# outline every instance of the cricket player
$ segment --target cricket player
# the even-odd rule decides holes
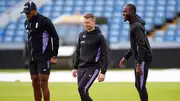
[[[136,66],[134,70],[135,70],[135,85],[139,94],[141,101],[148,101],[148,95],[146,87],[146,82],[148,74],[149,67],[152,60],[152,53],[150,45],[147,37],[145,31],[146,33],[145,29],[144,24],[145,26],[145,21],[141,19],[137,14],[136,16],[136,7],[132,4],[128,4],[124,7],[123,11],[124,21],[128,21],[130,26],[130,32],[129,30],[130,36],[130,44],[131,48],[125,55],[121,60],[119,64],[120,67],[125,67],[125,64],[127,60],[131,57],[136,61]]]
[[[85,31],[81,32],[79,35],[77,46],[75,53],[74,68],[72,72],[72,76],[75,77],[77,76],[78,85],[78,89],[81,99],[81,101],[93,101],[88,92],[95,79],[98,77],[98,81],[100,82],[104,81],[105,77],[105,74],[107,70],[108,62],[108,47],[106,41],[99,28],[100,27],[95,26],[96,18],[93,14],[85,14],[84,17],[84,23]]]
[[[29,68],[32,81],[32,85],[34,93],[34,97],[35,101],[41,101],[43,95],[44,101],[50,101],[50,92],[48,86],[48,81],[50,73],[51,65],[52,64],[56,63],[57,59],[58,50],[59,46],[59,38],[53,24],[52,23],[50,19],[44,16],[37,12],[37,8],[35,3],[30,1],[26,3],[25,2],[23,11],[20,13],[24,13],[26,15],[25,28],[28,34],[28,47],[30,55],[29,64]]]

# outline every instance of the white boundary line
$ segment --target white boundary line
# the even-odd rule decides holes
[[[151,82],[180,82],[180,69],[166,69],[164,70],[149,70],[148,80],[146,81]],[[134,75],[134,71],[132,70],[123,71],[125,70],[121,71],[109,71],[106,73],[106,77],[105,82],[134,82],[135,79]],[[31,82],[30,76],[28,72],[16,73],[12,73],[0,72],[0,82],[13,82],[17,81],[24,82]],[[76,82],[76,79],[71,76],[71,71],[61,71],[59,72],[51,72],[51,73],[49,81],[52,82]]]

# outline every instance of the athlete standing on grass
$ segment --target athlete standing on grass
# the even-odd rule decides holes
[[[78,85],[78,89],[81,99],[81,101],[93,101],[89,95],[88,90],[89,92],[89,89],[98,75],[98,81],[100,82],[104,81],[105,77],[105,74],[107,70],[108,62],[108,48],[106,42],[106,41],[99,28],[95,26],[96,19],[94,15],[92,14],[86,14],[84,17],[84,23],[85,31],[81,32],[79,36],[76,50],[75,55],[74,68],[72,72],[72,76],[75,77],[77,76]]]
[[[50,92],[48,86],[48,81],[50,73],[51,64],[54,63],[56,63],[57,59],[56,57],[57,57],[59,45],[59,38],[57,34],[53,24],[52,24],[51,20],[46,17],[42,15],[37,12],[37,8],[35,3],[30,1],[26,3],[25,2],[24,9],[21,13],[25,13],[25,14],[27,18],[25,22],[25,28],[28,34],[28,43],[30,55],[29,68],[32,81],[32,84],[34,92],[34,97],[35,101],[42,101],[42,96],[43,94],[44,101],[50,101]]]
[[[125,67],[125,63],[132,55],[134,60],[135,58],[136,63],[135,72],[135,85],[139,93],[139,94],[141,101],[148,101],[148,95],[146,87],[146,82],[148,74],[149,67],[152,60],[152,53],[149,42],[145,33],[145,29],[144,24],[145,26],[145,21],[143,21],[140,17],[136,15],[136,7],[132,4],[128,4],[124,7],[123,12],[124,20],[127,21],[129,21],[130,29],[130,42],[131,48],[125,55],[121,60],[119,64],[120,67]]]

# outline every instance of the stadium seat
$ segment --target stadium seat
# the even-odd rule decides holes
[[[166,17],[166,18],[170,20],[174,18],[175,18],[176,14],[175,10],[175,6],[167,6]]]
[[[147,32],[149,32],[153,29],[153,25],[149,23],[146,23],[145,27]]]
[[[3,39],[1,35],[0,37],[0,43],[2,43],[2,39]]]
[[[23,38],[24,40],[23,36],[17,36],[15,37],[13,42],[17,43],[21,43],[24,42]]]
[[[4,39],[4,43],[12,43],[12,36],[5,36]]]
[[[170,42],[175,41],[175,31],[171,30],[167,30],[169,31],[166,31],[165,36],[165,41],[172,41]]]
[[[107,33],[110,34],[105,36],[109,36],[108,41],[115,43],[121,42],[123,41],[128,42],[129,40],[127,32],[129,28],[128,24],[123,21],[122,10],[123,10],[123,6],[128,3],[132,3],[136,5],[137,10],[137,14],[141,17],[146,21],[146,31],[148,32],[155,28],[153,27],[155,26],[159,26],[163,25],[166,21],[166,19],[173,19],[176,15],[176,13],[180,13],[180,0],[91,0],[87,1],[81,0],[53,0],[39,8],[40,13],[41,13],[46,16],[53,20],[54,19],[61,15],[66,14],[74,14],[74,12],[80,12],[81,14],[88,13],[92,13],[96,15],[97,16],[104,16],[108,18],[108,28],[103,28],[103,30],[105,29],[109,29],[109,31],[105,31],[106,35]],[[3,36],[4,36],[2,40],[3,41],[10,42],[11,38],[6,36],[13,36],[12,38],[13,42],[21,42],[20,38],[24,38],[26,34],[23,32],[24,28],[24,26],[25,16],[21,16],[17,21],[13,22],[12,21],[2,30],[6,32],[4,32],[3,35],[0,31],[0,36]],[[176,29],[179,31],[180,27],[180,20],[178,20],[178,25],[168,25],[167,27],[167,31],[163,32],[158,32],[160,31],[155,32],[155,37],[151,40],[154,41],[158,42],[169,41],[173,41],[172,38],[166,38],[169,37],[174,37],[178,36],[178,33],[173,35],[172,36],[170,31],[174,31],[174,34]],[[15,5],[20,0],[0,0],[0,13],[6,9],[8,7]],[[61,27],[63,28],[57,28],[58,34],[59,35],[63,37],[67,37],[66,33],[68,29]],[[177,38],[173,40],[177,41]],[[21,37],[16,37],[18,36],[23,36]],[[162,34],[157,34],[160,33]],[[76,35],[71,35],[74,36]]]
[[[118,37],[114,36],[110,36],[109,41],[111,42],[109,43],[116,44],[120,41],[119,40]]]
[[[154,41],[157,42],[164,42],[164,33],[165,35],[164,31],[160,30],[155,32]]]
[[[178,25],[173,24],[169,24],[167,27],[167,30],[175,31],[177,26]]]
[[[145,5],[155,5],[155,1],[157,0],[147,0],[146,2],[147,4]]]
[[[4,32],[4,29],[2,28],[0,28],[0,36],[4,35],[3,34]],[[1,38],[2,38],[3,37],[1,37]]]

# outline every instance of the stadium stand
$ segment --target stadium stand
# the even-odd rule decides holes
[[[131,3],[135,4],[137,8],[137,14],[143,18],[146,22],[145,26],[148,33],[154,31],[153,39],[151,39],[155,42],[180,42],[180,18],[177,18],[178,14],[180,14],[180,4],[180,0],[91,0],[87,1],[83,0],[51,0],[51,2],[44,5],[37,10],[46,16],[52,19],[56,19],[58,17],[62,15],[72,15],[76,12],[80,12],[80,14],[88,13],[91,12],[95,14],[97,16],[104,16],[108,18],[108,29],[106,33],[108,33],[108,41],[112,44],[122,43],[127,42],[129,41],[128,34],[129,27],[128,23],[124,22],[122,16],[122,10],[124,5],[130,2]],[[7,24],[4,28],[0,28],[0,43],[22,43],[26,37],[26,34],[24,30],[24,24],[25,16],[21,16],[17,21],[12,21]],[[67,38],[71,37],[72,39],[73,40],[68,40],[73,42],[76,41],[77,35],[80,30],[75,33],[67,28],[59,28],[61,29],[57,29],[59,33],[58,34]],[[7,8],[12,6],[16,4],[19,0],[1,0],[0,3],[0,7],[3,9],[0,9],[0,13],[1,13]],[[155,30],[157,26],[163,27],[161,26],[163,26],[166,25],[166,28],[163,30]],[[167,24],[169,21],[173,21],[176,19],[176,23],[173,23]],[[103,29],[107,29],[107,26],[103,26]],[[79,28],[82,29],[82,27]],[[65,34],[68,33],[70,34]]]

